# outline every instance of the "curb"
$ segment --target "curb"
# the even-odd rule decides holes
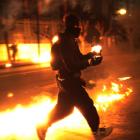
[[[19,64],[16,63],[14,64],[11,65],[13,66],[6,67],[5,64],[1,65],[0,66],[0,75],[3,75],[11,73],[16,73],[23,72],[24,70],[24,72],[37,70],[40,69],[50,69],[50,67],[49,66],[45,64],[35,63],[17,63]]]
[[[0,69],[8,69],[6,68],[12,69],[13,68],[25,66],[37,65],[39,64],[29,63],[4,63],[6,64],[1,64],[0,67]],[[6,67],[6,65],[7,65],[7,66]]]

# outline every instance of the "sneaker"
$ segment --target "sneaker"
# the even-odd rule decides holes
[[[108,127],[106,128],[99,128],[95,133],[94,131],[94,136],[95,140],[100,140],[104,138],[105,137],[109,136],[111,133],[113,129],[112,127]]]
[[[40,139],[38,140],[45,140],[46,134],[47,129],[45,127],[41,126],[37,126],[36,130],[38,138]]]

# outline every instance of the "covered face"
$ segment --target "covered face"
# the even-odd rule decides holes
[[[73,35],[75,37],[73,38],[78,38],[80,34],[81,30],[80,26],[79,25],[79,21],[78,17],[77,17],[74,15],[67,15],[64,20],[65,25],[66,27],[66,31]]]

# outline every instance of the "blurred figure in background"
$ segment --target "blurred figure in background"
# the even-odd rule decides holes
[[[18,52],[17,44],[15,43],[10,46],[11,54],[11,58],[12,62],[15,62],[16,61],[16,57]]]

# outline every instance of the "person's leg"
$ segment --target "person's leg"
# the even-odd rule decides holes
[[[68,115],[72,112],[74,107],[72,103],[71,102],[70,98],[68,97],[66,93],[61,92],[60,94],[59,92],[57,103],[54,108],[50,113],[48,117],[49,118],[46,122],[46,123],[42,125],[37,127],[37,133],[40,140],[45,140],[45,137],[47,129],[54,123],[62,119]]]
[[[63,93],[59,93],[58,98],[57,104],[56,105],[52,111],[50,112],[48,122],[47,124],[50,126],[54,123],[62,119],[71,113],[72,113],[72,112],[74,108],[74,106],[71,100],[67,94]]]
[[[15,61],[15,52],[12,52],[12,61]]]
[[[75,104],[76,102],[76,105],[79,109],[87,121],[94,135],[94,139],[101,139],[111,134],[111,133],[113,129],[112,127],[100,128],[99,129],[99,124],[100,122],[98,114],[96,109],[94,105],[93,106],[93,101],[92,101],[83,87],[79,87],[75,89],[77,89],[77,98]]]
[[[95,107],[92,100],[89,96],[88,94],[83,87],[79,87],[75,90],[77,91],[76,95],[77,95],[76,101],[76,105],[77,107],[83,115],[87,121],[90,127],[93,132],[97,131],[99,127],[99,121],[100,123],[99,116]]]

